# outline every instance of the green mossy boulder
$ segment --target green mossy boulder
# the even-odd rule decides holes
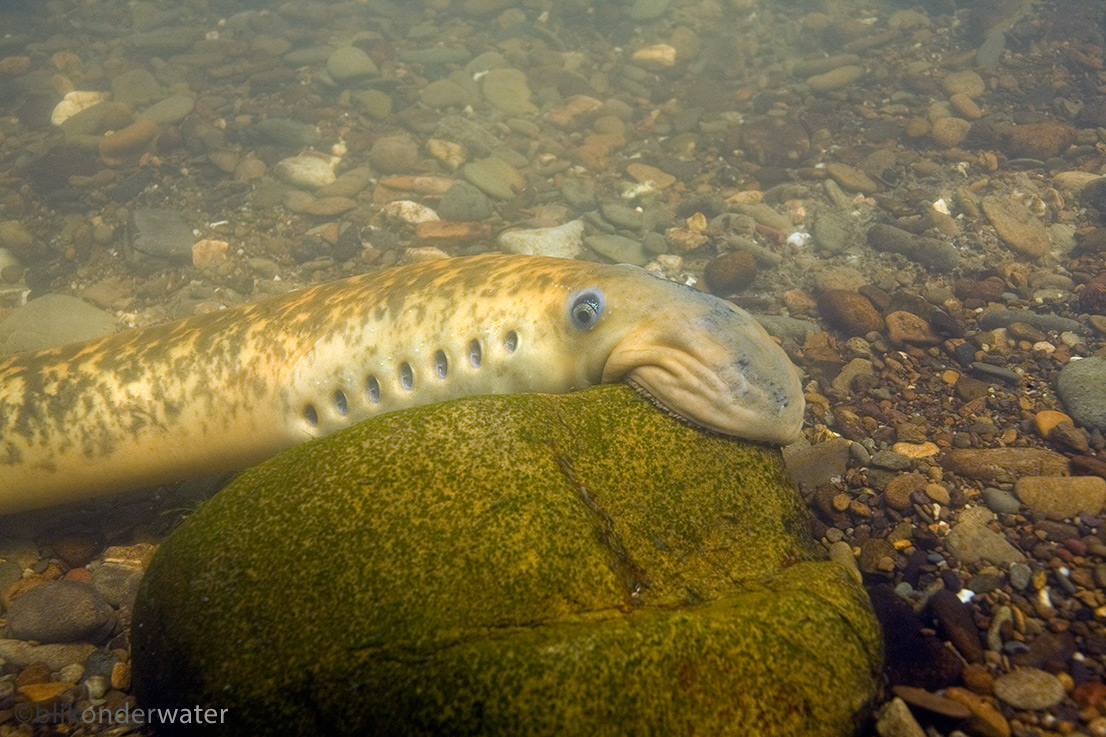
[[[479,397],[387,415],[290,450],[246,472],[196,512],[163,544],[147,572],[133,618],[133,667],[141,707],[226,708],[225,733],[242,735],[710,735],[815,736],[852,734],[873,695],[880,660],[878,627],[863,588],[810,538],[806,514],[774,448],[708,435],[683,425],[618,384],[570,394]]]

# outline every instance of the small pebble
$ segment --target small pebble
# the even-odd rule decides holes
[[[1030,582],[1032,575],[1032,571],[1029,566],[1019,562],[1011,563],[1008,573],[1012,588],[1016,591],[1021,591],[1025,589]]]
[[[1093,356],[1068,362],[1060,372],[1056,380],[1056,390],[1065,408],[1078,424],[1101,431],[1106,433],[1106,356]]]
[[[999,699],[1017,709],[1032,710],[1047,709],[1059,703],[1065,697],[1065,689],[1057,677],[1043,670],[1023,667],[996,677],[994,684],[994,693]]]
[[[1017,253],[1032,259],[1040,258],[1050,250],[1050,240],[1044,225],[1022,204],[1010,198],[993,195],[989,195],[982,200],[982,209],[1004,243]]]
[[[5,615],[14,637],[47,644],[79,641],[100,642],[111,632],[115,624],[115,613],[108,603],[92,586],[72,581],[57,580],[45,582],[25,593],[10,604]]]
[[[885,325],[883,318],[868,299],[858,293],[844,290],[833,289],[822,292],[818,301],[819,309],[828,322],[848,335],[864,335],[868,333],[881,331]]]
[[[938,146],[948,149],[959,145],[966,139],[971,129],[971,123],[961,118],[953,117],[946,117],[937,120],[932,125],[930,135]]]
[[[333,51],[327,61],[326,66],[327,72],[335,81],[346,82],[378,75],[379,71],[376,65],[368,55],[362,49],[352,46],[342,46]]]
[[[986,487],[982,493],[983,499],[985,503],[993,512],[1003,514],[1015,514],[1019,512],[1021,508],[1021,504],[1013,494],[1005,490],[993,487]]]
[[[755,280],[757,273],[757,268],[755,260],[751,254],[743,251],[733,251],[710,261],[706,266],[704,272],[704,279],[712,293],[723,297],[740,292]]]

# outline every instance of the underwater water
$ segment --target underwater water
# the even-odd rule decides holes
[[[1091,0],[736,0],[323,2],[242,0],[0,0],[0,354],[37,350],[131,328],[215,313],[325,282],[441,258],[498,252],[634,265],[728,301],[754,314],[799,370],[806,407],[801,438],[784,452],[811,515],[813,539],[860,574],[886,632],[883,691],[865,733],[905,734],[911,719],[938,734],[1106,734],[1106,436],[1106,7]],[[156,546],[217,483],[194,482],[0,520],[0,598],[7,606],[35,584],[57,588],[55,612],[85,611],[85,617],[20,615],[0,641],[0,722],[24,733],[35,728],[15,707],[30,704],[134,705],[129,673],[130,613],[139,579]],[[535,310],[536,296],[506,300],[518,314]],[[459,292],[451,309],[470,309],[471,299]],[[97,722],[87,733],[130,728]]]

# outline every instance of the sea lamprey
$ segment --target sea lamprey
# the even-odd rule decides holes
[[[534,392],[561,393],[605,382],[627,381],[661,407],[707,430],[780,445],[796,439],[804,411],[798,371],[752,316],[729,303],[635,268],[561,259],[491,254],[421,263],[349,278],[216,312],[54,348],[0,358],[0,514],[246,467],[299,442],[324,435],[378,414],[470,395]]]

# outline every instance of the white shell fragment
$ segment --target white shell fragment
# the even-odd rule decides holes
[[[812,236],[808,233],[797,231],[789,235],[785,242],[788,246],[801,248],[810,242]]]

